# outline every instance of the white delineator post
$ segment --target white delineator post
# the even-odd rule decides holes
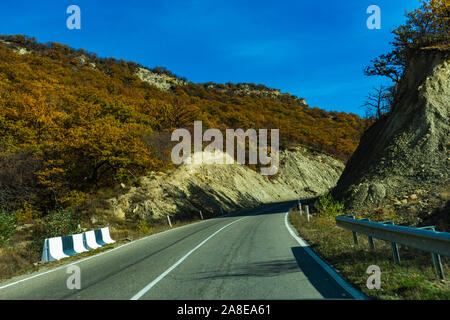
[[[307,221],[309,222],[310,221],[309,206],[310,205],[306,205],[306,209]]]
[[[300,201],[299,200],[298,204],[300,216],[302,216],[302,206]]]
[[[203,220],[203,217],[201,209],[200,212],[199,210],[200,214],[201,220]]]
[[[168,223],[170,227],[171,229],[172,227],[171,221],[169,216],[167,214]]]

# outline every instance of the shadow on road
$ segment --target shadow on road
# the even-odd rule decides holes
[[[257,277],[279,277],[277,276],[293,273],[298,273],[302,272],[314,288],[326,299],[352,299],[354,298],[338,284],[307,252],[303,247],[292,247],[293,258],[265,261],[261,261],[248,264],[237,264],[227,270],[213,270],[197,274],[196,280],[206,280]]]
[[[353,297],[346,291],[319,265],[309,254],[304,247],[292,247],[291,249],[294,256],[296,260],[298,266],[311,283],[315,288],[324,298],[329,299],[353,299]]]
[[[241,264],[235,265],[229,270],[225,272],[222,270],[216,270],[203,273],[203,275],[196,279],[202,280],[221,279],[231,278],[248,277],[274,277],[282,274],[299,272],[298,265],[295,260],[291,259],[280,260],[264,261],[247,264]]]
[[[298,200],[291,200],[289,201],[285,201],[281,202],[264,204],[255,208],[249,209],[245,209],[221,216],[217,216],[213,218],[222,218],[240,216],[247,216],[267,214],[272,214],[283,213],[288,211],[292,208],[298,204]]]

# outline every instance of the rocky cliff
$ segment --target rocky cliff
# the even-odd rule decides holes
[[[396,212],[410,217],[408,223],[420,223],[424,217],[433,212],[437,211],[441,214],[448,211],[448,201],[450,157],[449,151],[450,141],[450,65],[448,48],[434,49],[421,49],[411,60],[399,85],[397,98],[390,114],[377,122],[364,134],[357,149],[349,161],[334,191],[335,197],[346,202],[349,208],[356,211],[370,211],[379,206],[392,207]]]

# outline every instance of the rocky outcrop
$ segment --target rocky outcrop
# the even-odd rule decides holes
[[[271,99],[276,101],[280,101],[287,99],[295,100],[300,106],[309,106],[304,98],[298,98],[287,93],[281,93],[280,89],[269,88],[263,85],[258,85],[246,83],[233,84],[229,83],[225,84],[205,83],[203,85],[208,91],[215,91],[227,94],[227,95],[240,97],[249,96],[256,98],[262,98]],[[168,91],[172,90],[178,86],[183,86],[188,84],[188,82],[168,74],[155,72],[146,68],[139,67],[135,74],[143,81],[155,86],[164,91]]]
[[[308,104],[304,98],[298,98],[288,93],[281,93],[280,89],[269,88],[261,84],[257,85],[248,83],[242,83],[234,84],[230,83],[222,84],[206,83],[202,85],[208,90],[221,92],[231,96],[235,96],[239,97],[250,96],[256,98],[260,98],[271,99],[277,101],[282,101],[287,99],[291,100],[295,100],[298,104],[306,107]]]
[[[264,176],[245,165],[234,164],[230,165],[190,165],[184,164],[166,174],[161,173],[140,178],[139,187],[131,187],[127,193],[109,200],[110,209],[119,219],[130,219],[135,221],[141,219],[151,220],[160,218],[166,215],[172,216],[177,215],[187,216],[191,214],[198,215],[198,210],[208,213],[218,214],[221,207],[225,212],[247,207],[253,207],[263,203],[316,196],[327,191],[335,185],[344,167],[343,163],[327,155],[312,152],[304,148],[299,147],[290,151],[280,151],[280,169],[277,175],[271,178]]]
[[[0,39],[0,43],[2,43],[9,47],[15,52],[22,55],[27,54],[33,54],[33,52],[32,51],[27,49],[28,48],[21,47],[17,45],[7,41],[3,40]]]
[[[334,191],[335,198],[344,200],[349,208],[356,211],[370,211],[379,206],[395,206],[398,213],[401,206],[418,215],[425,210],[427,214],[435,209],[429,207],[429,197],[438,196],[439,190],[445,190],[449,185],[450,152],[450,65],[448,49],[422,49],[411,60],[399,85],[397,98],[390,115],[376,122],[362,137],[359,146],[349,161]],[[441,202],[438,206],[446,205]]]
[[[136,74],[141,80],[155,86],[164,91],[168,91],[177,86],[182,86],[187,84],[187,82],[183,80],[165,74],[161,74],[157,73],[145,68],[140,67],[137,71]]]

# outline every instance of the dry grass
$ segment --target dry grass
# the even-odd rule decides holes
[[[4,281],[13,277],[55,267],[100,253],[122,245],[127,242],[139,239],[147,236],[165,231],[170,229],[165,219],[161,221],[156,221],[150,225],[146,233],[140,233],[136,230],[132,228],[119,230],[111,230],[111,236],[116,242],[112,244],[71,257],[56,261],[44,263],[40,263],[42,252],[42,248],[38,249],[32,246],[29,241],[22,241],[30,238],[21,233],[17,234],[13,240],[11,246],[4,248],[0,248],[0,280]],[[200,221],[199,219],[191,219],[193,220],[179,221],[172,222],[172,227],[177,228],[182,226]]]
[[[6,279],[17,275],[23,273],[35,270],[33,263],[40,260],[41,256],[27,246],[24,246],[16,248],[4,248],[0,249],[0,279]]]

